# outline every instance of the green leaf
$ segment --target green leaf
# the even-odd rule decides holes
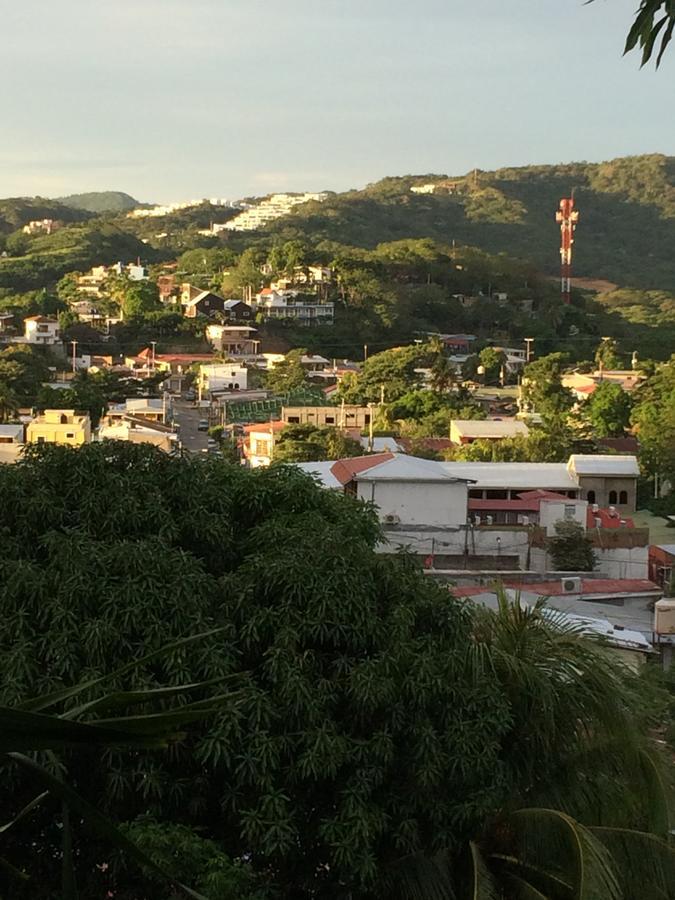
[[[63,781],[33,760],[20,753],[8,753],[7,757],[29,773],[48,788],[49,792],[66,803],[71,811],[77,813],[83,820],[112,846],[134,859],[142,866],[150,868],[174,884],[188,896],[196,900],[208,900],[204,896],[184,885],[175,881],[158,865],[117,829],[115,825],[94,806]]]
[[[19,708],[36,712],[42,711],[48,708],[80,694],[94,687],[116,679],[129,672],[157,658],[170,653],[175,650],[225,631],[227,627],[220,627],[186,637],[166,645],[111,672],[85,682],[66,688],[60,689],[45,696],[25,701],[19,705]]]

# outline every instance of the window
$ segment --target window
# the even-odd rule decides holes
[[[589,490],[587,493],[587,499],[588,503],[592,504],[596,503],[596,494],[594,490]]]
[[[486,499],[508,499],[508,492],[505,490],[486,490]]]
[[[289,424],[299,424],[300,422],[300,417],[298,416],[289,416],[288,415],[287,420]]]
[[[45,442],[45,437],[43,436],[38,436],[37,439],[37,443],[40,444],[44,444]]]
[[[75,438],[75,434],[73,433],[66,433],[66,439],[73,439]]]
[[[609,494],[608,501],[610,505],[616,505],[617,503],[617,491],[613,490],[609,492]]]
[[[326,416],[325,419],[325,423],[328,424],[335,424],[335,417],[333,416]]]
[[[364,417],[364,424],[369,426],[371,418],[370,414],[366,414]]]
[[[68,422],[68,417],[65,415],[61,415],[60,418],[60,423],[63,424],[67,424]]]
[[[269,456],[269,440],[256,440],[254,448],[254,455],[264,457]]]
[[[469,498],[474,499],[483,499],[483,489],[470,489],[469,492]]]
[[[620,492],[619,497],[619,504],[622,505],[627,505],[628,503],[628,494],[626,490]]]

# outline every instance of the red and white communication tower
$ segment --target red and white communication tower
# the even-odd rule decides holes
[[[561,245],[560,249],[561,259],[561,292],[563,303],[567,304],[571,303],[571,286],[572,252],[574,241],[574,234],[579,217],[578,211],[574,210],[574,198],[561,198],[559,209],[556,214],[556,221],[560,223],[561,233]]]

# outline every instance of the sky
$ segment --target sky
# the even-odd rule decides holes
[[[23,0],[0,0],[0,196],[55,196],[90,190],[123,190],[146,202],[168,202],[209,197],[235,198],[287,190],[348,190],[390,175],[436,173],[459,175],[475,168],[605,159],[644,152],[675,154],[675,48],[655,73],[653,66],[640,70],[637,54],[622,57],[623,43],[639,0],[493,0]]]

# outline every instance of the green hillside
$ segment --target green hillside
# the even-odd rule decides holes
[[[144,205],[126,193],[117,191],[105,191],[103,192],[92,192],[76,194],[59,198],[59,202],[64,205],[75,209],[88,211],[97,214],[126,212]]]
[[[52,219],[70,223],[83,221],[90,218],[90,214],[85,211],[71,208],[58,201],[40,197],[29,198],[20,197],[14,198],[0,199],[0,235],[7,235],[21,228],[29,222],[33,220]]]
[[[675,158],[658,155],[646,155],[593,164],[588,163],[503,169],[492,172],[477,172],[454,178],[439,175],[386,178],[361,190],[338,194],[323,203],[310,203],[270,226],[269,233],[288,237],[302,235],[314,242],[323,239],[371,249],[380,243],[405,238],[429,237],[442,242],[476,246],[487,251],[532,260],[544,273],[555,274],[559,266],[559,232],[554,217],[560,198],[574,190],[580,219],[575,246],[574,270],[577,276],[606,279],[628,287],[675,290]],[[409,188],[432,181],[439,186],[435,194],[414,194]]]

